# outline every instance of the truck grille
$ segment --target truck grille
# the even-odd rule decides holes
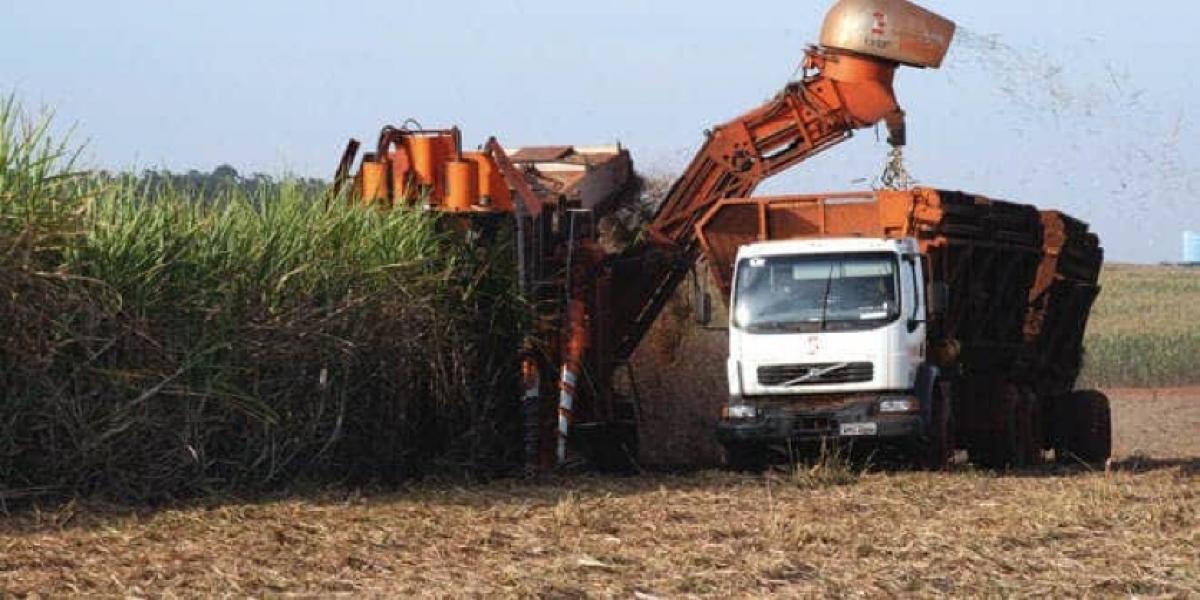
[[[873,362],[854,362],[852,363],[824,363],[762,366],[757,369],[758,384],[766,386],[797,386],[865,382],[873,380]]]

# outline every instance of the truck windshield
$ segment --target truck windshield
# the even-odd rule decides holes
[[[737,268],[734,308],[734,326],[753,332],[843,330],[877,327],[898,318],[900,310],[896,297],[897,281],[896,255],[888,253],[857,253],[853,254],[755,257],[740,261]]]

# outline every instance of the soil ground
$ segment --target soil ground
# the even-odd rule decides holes
[[[1113,391],[1117,459],[1106,472],[1050,467],[1007,475],[982,472],[963,466],[950,473],[866,472],[832,461],[822,467],[751,476],[712,471],[622,478],[576,477],[533,482],[504,481],[468,486],[432,482],[390,493],[334,490],[251,501],[227,500],[153,510],[131,510],[81,502],[46,510],[23,510],[0,521],[0,595],[175,596],[479,596],[552,597],[971,596],[1077,596],[1200,597],[1200,389]]]
[[[1190,458],[1200,460],[1200,387],[1193,388],[1108,390],[1112,403],[1114,427],[1114,454],[1119,457],[1144,455],[1157,458]]]

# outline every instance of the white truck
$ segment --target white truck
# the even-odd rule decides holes
[[[729,399],[716,432],[732,465],[745,468],[763,467],[773,454],[812,442],[847,439],[904,447],[933,469],[945,466],[959,447],[966,448],[974,461],[992,468],[1035,464],[1048,448],[1092,462],[1107,459],[1110,449],[1107,399],[1097,392],[1074,390],[1082,359],[1082,339],[1103,255],[1096,238],[1084,224],[1056,212],[954,192],[921,189],[849,195],[732,199],[722,201],[697,226],[716,278],[729,296]]]
[[[919,439],[926,433],[928,417],[920,412],[932,406],[932,387],[938,369],[927,361],[925,278],[916,240],[837,238],[829,239],[773,241],[745,245],[738,251],[730,306],[728,376],[730,401],[718,433],[733,463],[750,467],[764,460],[767,445],[840,437]]]

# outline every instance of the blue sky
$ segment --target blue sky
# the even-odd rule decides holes
[[[470,144],[494,134],[507,144],[623,142],[644,171],[672,173],[685,166],[706,128],[746,111],[772,95],[792,75],[806,44],[814,41],[829,1],[801,0],[736,3],[671,0],[606,0],[589,3],[521,0],[434,2],[359,0],[355,3],[300,1],[131,2],[9,2],[0,21],[0,89],[12,89],[30,106],[50,106],[89,143],[88,160],[101,167],[211,168],[226,161],[241,170],[328,176],[347,136],[372,137],[382,124],[414,117],[427,126],[460,124]],[[1074,0],[979,2],[928,0],[923,4],[959,22],[964,32],[941,71],[902,70],[897,79],[898,94],[909,115],[909,168],[921,183],[1061,208],[1093,223],[1115,261],[1178,260],[1182,229],[1200,229],[1200,139],[1189,99],[1200,96],[1200,43],[1193,30],[1200,21],[1200,5],[1189,1],[1105,2]],[[888,148],[867,130],[855,139],[767,183],[761,193],[812,192],[861,188],[880,172]]]

